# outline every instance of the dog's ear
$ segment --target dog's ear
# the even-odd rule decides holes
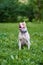
[[[26,27],[26,25],[25,20],[23,23],[25,24]]]

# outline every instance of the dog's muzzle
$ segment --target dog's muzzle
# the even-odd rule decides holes
[[[26,31],[24,25],[23,27],[19,25],[19,30],[20,28],[21,33],[26,33],[27,31],[27,29]]]

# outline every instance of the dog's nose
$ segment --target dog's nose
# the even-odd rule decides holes
[[[20,28],[21,28],[20,24],[19,27]]]

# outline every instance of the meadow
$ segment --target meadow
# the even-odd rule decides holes
[[[19,23],[0,23],[0,65],[43,65],[43,23],[34,23],[28,22],[30,23],[27,23],[28,32],[30,33],[31,41],[31,46],[29,51],[27,48],[28,47],[25,47],[21,50],[18,49],[18,40],[19,26],[18,28]]]

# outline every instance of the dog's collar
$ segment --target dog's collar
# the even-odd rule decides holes
[[[21,31],[21,33],[26,33],[28,31]]]

